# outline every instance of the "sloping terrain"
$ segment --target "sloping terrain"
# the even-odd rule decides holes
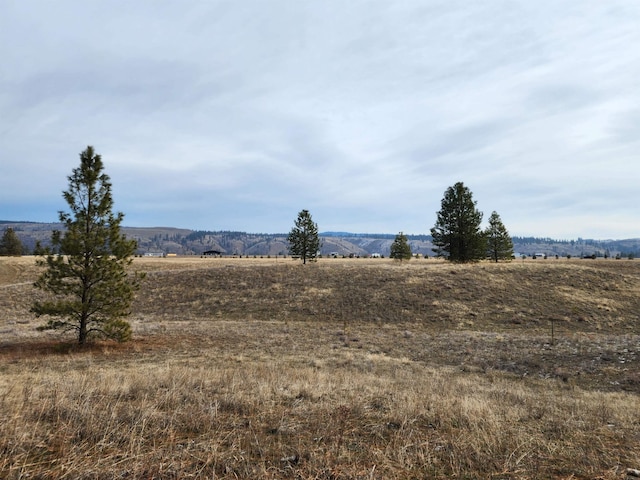
[[[134,341],[128,343],[96,342],[85,349],[75,348],[72,336],[34,330],[39,323],[27,311],[36,293],[31,284],[37,274],[33,258],[0,258],[0,403],[7,419],[0,426],[0,478],[341,478],[524,478],[624,479],[626,469],[640,466],[640,261],[529,260],[502,264],[451,265],[441,261],[421,260],[399,263],[384,259],[324,259],[308,266],[283,258],[136,258],[133,267],[149,273],[133,306]]]

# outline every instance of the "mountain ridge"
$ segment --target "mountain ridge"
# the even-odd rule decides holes
[[[123,226],[122,230],[125,235],[138,241],[138,254],[161,254],[202,255],[207,251],[216,251],[226,255],[286,255],[288,251],[287,233],[252,233],[237,231],[211,231],[172,227],[145,227]],[[640,238],[613,240],[578,239],[574,240],[558,240],[547,237],[529,237],[513,236],[514,250],[517,254],[532,255],[590,257],[640,256]],[[385,233],[363,233],[340,231],[319,232],[322,242],[321,255],[356,256],[368,256],[375,253],[385,256],[389,254],[391,244],[397,234]],[[20,238],[27,252],[32,252],[37,242],[45,246],[49,244],[52,231],[64,228],[61,223],[0,220],[0,231],[11,226]],[[413,252],[425,256],[434,256],[431,235],[422,234],[406,235]]]

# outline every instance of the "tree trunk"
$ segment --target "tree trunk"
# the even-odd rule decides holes
[[[83,317],[80,321],[79,333],[78,340],[78,344],[81,345],[85,345],[87,340],[87,319]]]

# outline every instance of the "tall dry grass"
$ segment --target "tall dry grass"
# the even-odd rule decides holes
[[[637,313],[640,271],[636,262],[554,263],[460,266],[424,262],[411,264],[326,262],[303,269],[292,263],[255,264],[192,260],[168,263],[161,260],[137,262],[151,273],[134,307],[135,340],[129,344],[100,343],[78,350],[67,338],[36,332],[28,313],[31,267],[11,266],[21,279],[15,283],[8,274],[0,287],[1,328],[0,361],[0,478],[86,479],[129,478],[294,478],[302,479],[393,478],[580,478],[625,479],[625,468],[640,466],[639,342]],[[550,342],[549,316],[557,321],[555,342]]]
[[[5,419],[0,427],[1,475],[5,478],[283,478],[511,478],[620,478],[625,468],[639,461],[638,400],[634,394],[593,392],[570,388],[561,382],[517,381],[496,375],[467,374],[452,368],[430,368],[411,361],[348,351],[332,364],[317,364],[315,358],[288,357],[257,361],[238,356],[221,359],[194,354],[194,358],[116,358],[114,363],[90,354],[68,354],[46,363],[34,358],[28,368],[13,366],[2,374],[12,382],[3,386],[1,404]]]

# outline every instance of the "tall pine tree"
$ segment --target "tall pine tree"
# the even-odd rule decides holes
[[[510,261],[513,257],[513,242],[507,230],[496,211],[493,211],[489,219],[489,225],[485,231],[485,235],[487,243],[487,252],[490,258],[497,263],[500,260],[505,260]]]
[[[293,227],[288,236],[289,248],[291,255],[299,257],[303,260],[303,264],[306,264],[307,259],[312,260],[316,258],[320,247],[320,243],[317,224],[313,222],[311,215],[307,209],[300,211]]]
[[[447,189],[441,203],[441,209],[437,214],[437,220],[435,226],[431,229],[431,233],[435,247],[433,251],[440,257],[444,257],[453,262],[463,263],[477,261],[484,258],[486,253],[486,243],[484,235],[480,227],[483,215],[477,208],[471,192],[461,181]]]
[[[80,155],[80,166],[74,169],[68,179],[70,188],[62,194],[71,212],[59,212],[60,222],[64,224],[64,231],[55,231],[52,236],[52,248],[46,250],[38,264],[46,268],[34,285],[50,295],[48,300],[35,302],[31,310],[38,316],[46,316],[49,321],[40,329],[59,329],[76,331],[79,344],[85,344],[93,334],[123,341],[131,337],[131,326],[124,318],[130,314],[130,306],[142,276],[137,274],[129,275],[127,271],[137,247],[135,240],[129,240],[121,233],[120,227],[124,214],[112,212],[113,204],[110,179],[103,171],[104,167],[100,157],[90,145]]]

